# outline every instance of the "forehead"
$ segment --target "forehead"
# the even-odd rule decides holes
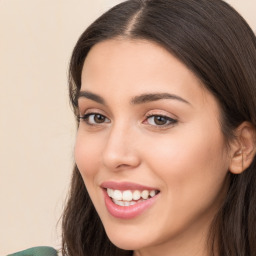
[[[145,40],[110,39],[99,43],[93,46],[89,52],[85,60],[82,72],[82,83],[91,78],[100,79],[100,75],[106,79],[113,77],[126,79],[135,81],[141,78],[145,79],[146,77],[150,77],[150,79],[157,79],[161,78],[164,79],[172,77],[172,81],[179,77],[171,74],[178,74],[182,73],[182,77],[188,77],[194,80],[198,83],[201,81],[181,62],[161,46],[153,42]]]
[[[163,47],[153,42],[145,40],[133,40],[117,38],[101,42],[92,47],[85,60],[82,72],[82,86],[81,90],[88,90],[94,93],[99,93],[104,97],[112,96],[123,97],[128,96],[133,97],[139,94],[157,92],[165,92],[174,93],[186,99],[192,99],[201,103],[205,103],[205,95],[210,94],[205,88],[199,79],[179,60]]]
[[[84,63],[83,73],[89,71],[93,68],[100,68],[105,67],[100,71],[109,70],[113,71],[130,71],[136,67],[140,67],[138,73],[140,72],[157,68],[157,66],[165,71],[166,70],[170,71],[170,64],[174,64],[172,66],[172,70],[183,68],[183,72],[192,73],[176,58],[162,46],[151,41],[138,39],[128,39],[116,38],[114,39],[106,40],[97,44],[92,47],[87,56]],[[104,66],[107,62],[109,65]]]

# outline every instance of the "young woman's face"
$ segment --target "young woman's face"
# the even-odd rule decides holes
[[[194,255],[192,247],[199,251],[200,245],[205,241],[210,223],[225,195],[227,184],[226,179],[230,160],[224,138],[220,128],[220,110],[216,100],[203,86],[195,75],[183,64],[163,48],[151,42],[139,40],[114,39],[99,43],[92,48],[85,61],[82,73],[82,85],[78,101],[81,120],[79,125],[75,150],[75,159],[93,203],[102,221],[110,240],[120,248],[153,252],[155,249],[161,256],[171,252],[171,248],[185,248],[191,246],[189,255]]]

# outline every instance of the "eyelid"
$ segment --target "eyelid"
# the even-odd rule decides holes
[[[161,116],[176,120],[178,120],[178,117],[175,115],[171,113],[160,109],[155,109],[157,110],[151,110],[147,112],[145,116],[147,117],[154,116]]]
[[[175,117],[171,117],[174,116],[169,113],[166,113],[166,111],[158,110],[152,110],[154,111],[149,111],[145,116],[143,123],[154,128],[155,129],[165,129],[170,128],[170,127],[175,125],[178,121],[178,119],[175,115]],[[162,117],[169,121],[168,123],[160,125],[156,124],[150,124],[148,121],[148,120],[153,117]]]
[[[84,110],[84,114],[80,114],[79,113],[78,120],[79,121],[84,121],[87,125],[94,126],[98,126],[108,123],[110,123],[110,119],[104,114],[103,115],[102,111],[93,109],[87,109],[85,112]],[[102,122],[96,123],[98,122],[93,123],[95,122],[91,122],[90,123],[89,118],[94,115],[95,117],[95,115],[99,115],[105,118],[104,122],[100,123]],[[79,112],[81,113],[81,111]]]
[[[102,110],[98,108],[92,107],[87,107],[83,106],[85,107],[79,107],[78,115],[78,119],[80,119],[80,117],[82,117],[88,114],[99,114],[104,116],[107,117],[106,113]]]
[[[164,118],[168,121],[172,123],[172,124],[177,122],[177,120],[167,116],[163,115],[149,115],[151,116],[147,116],[147,119],[154,117],[160,117]],[[166,126],[169,124],[164,124],[166,125],[155,125],[158,126]]]

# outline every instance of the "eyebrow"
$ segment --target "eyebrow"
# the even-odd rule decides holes
[[[86,91],[79,91],[78,98],[78,99],[81,98],[86,98],[94,101],[101,104],[106,105],[105,100],[100,96],[96,94]]]
[[[133,97],[131,100],[131,104],[135,104],[134,105],[146,103],[160,100],[165,99],[170,99],[175,100],[191,105],[189,102],[181,97],[174,94],[164,93],[145,93],[147,94],[142,94],[138,96]],[[85,91],[80,91],[78,95],[78,99],[81,98],[86,98],[94,101],[101,104],[106,105],[106,103],[104,99],[100,96],[91,92]]]
[[[164,93],[152,93],[148,94],[144,94],[137,96],[133,97],[131,101],[132,104],[141,104],[154,101],[165,99],[169,99],[176,100],[180,101],[184,103],[192,105],[188,102],[188,101],[182,98],[181,97],[174,94]]]

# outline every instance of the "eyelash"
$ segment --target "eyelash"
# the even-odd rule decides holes
[[[151,114],[146,116],[147,123],[149,123],[149,125],[156,126],[154,127],[161,128],[165,128],[175,124],[176,122],[177,124],[177,120],[165,115],[159,114]],[[155,118],[165,119],[163,120],[167,123],[163,124],[150,124],[148,119],[153,118],[155,123],[156,123],[155,120],[156,122]]]
[[[154,126],[158,128],[165,128],[175,124],[178,122],[177,120],[165,115],[159,114],[150,114],[146,116],[146,120],[142,122],[145,123],[145,122],[149,125]],[[79,121],[85,121],[87,125],[93,126],[96,125],[100,125],[105,123],[109,123],[111,122],[108,118],[103,115],[99,113],[89,113],[82,116],[80,116],[78,117]],[[95,122],[95,117],[97,116],[104,119],[103,122]],[[156,120],[155,118],[161,119],[166,123],[162,124],[156,124]],[[155,124],[151,124],[149,121],[152,117],[155,123]],[[92,116],[94,120],[94,124],[91,119],[91,122],[90,119]],[[108,120],[107,121],[107,122],[104,121]],[[157,120],[160,121],[162,120]]]
[[[94,119],[97,115],[99,117],[100,115],[101,119],[103,116],[104,120],[109,120],[107,123],[111,122],[110,121],[108,118],[103,115],[99,113],[89,113],[87,114],[83,115],[85,116],[79,116],[79,120],[82,121],[80,120],[87,122],[85,123],[92,126],[95,125],[99,125],[101,124],[106,122],[104,122],[100,123],[102,122],[96,123],[98,122],[92,123],[89,121],[89,118],[94,116]]]

